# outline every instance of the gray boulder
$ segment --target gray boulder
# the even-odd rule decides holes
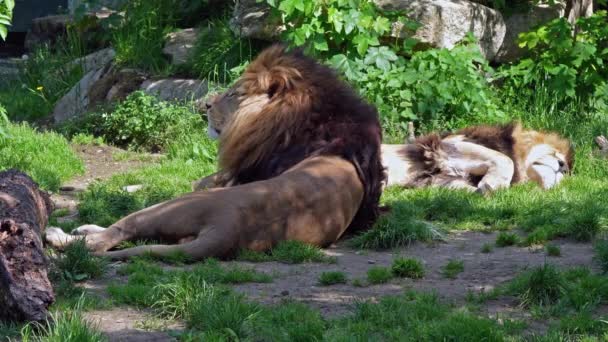
[[[230,26],[233,32],[238,36],[245,38],[251,38],[272,41],[278,38],[283,29],[280,18],[271,16],[271,7],[264,2],[259,2],[256,0],[236,0],[232,19],[230,21]]]
[[[206,80],[184,79],[161,79],[157,80],[148,80],[143,83],[140,88],[142,90],[146,93],[155,96],[161,100],[166,101],[186,102],[195,101],[206,95],[208,91],[208,84]]]
[[[374,1],[381,9],[388,10],[404,11],[412,19],[422,25],[413,36],[422,42],[438,48],[452,48],[465,37],[468,32],[472,32],[479,42],[482,54],[490,60],[494,57],[502,45],[506,31],[506,26],[501,13],[480,4],[462,0],[376,0]],[[399,32],[393,32],[394,35],[399,35]]]
[[[198,28],[190,28],[170,33],[166,37],[165,45],[163,49],[164,54],[170,57],[171,63],[174,65],[181,65],[187,63],[192,50],[195,45],[199,35],[200,31]]]
[[[75,119],[85,113],[89,105],[89,92],[95,83],[103,77],[108,68],[104,67],[104,68],[95,69],[85,74],[83,78],[64,96],[56,103],[53,113],[53,117],[56,124],[59,124],[71,119]]]

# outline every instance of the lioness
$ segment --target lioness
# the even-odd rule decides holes
[[[432,134],[418,138],[413,144],[401,145],[382,145],[383,161],[388,170],[387,185],[399,185],[409,187],[436,186],[464,189],[484,193],[515,184],[533,180],[544,189],[548,189],[558,184],[573,168],[573,152],[569,141],[555,134],[523,129],[519,122],[505,125],[487,126],[474,126],[456,132],[441,135]]]
[[[380,160],[381,131],[377,111],[363,100],[329,68],[304,55],[300,51],[288,52],[281,46],[274,46],[265,50],[251,63],[238,81],[224,94],[214,99],[209,106],[209,113],[222,112],[227,119],[220,139],[219,172],[215,184],[232,186],[191,193],[129,215],[106,229],[95,226],[82,226],[73,233],[85,235],[85,244],[97,254],[118,259],[149,253],[162,256],[182,251],[195,260],[210,256],[225,257],[240,249],[263,251],[284,240],[296,240],[323,247],[336,241],[348,227],[361,228],[370,226],[377,217],[380,192],[386,176]],[[118,251],[107,251],[123,241],[144,238],[159,239],[178,244],[142,246]],[[49,228],[46,235],[47,241],[55,247],[61,248],[80,237],[65,234],[59,229]]]

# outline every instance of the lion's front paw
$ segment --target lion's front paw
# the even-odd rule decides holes
[[[73,235],[79,235],[84,236],[97,233],[101,233],[107,229],[96,225],[83,225],[71,231],[72,236]]]
[[[70,235],[65,233],[61,228],[53,227],[47,227],[45,231],[45,238],[48,244],[57,249],[62,249],[66,247],[71,241],[73,241],[74,237]]]

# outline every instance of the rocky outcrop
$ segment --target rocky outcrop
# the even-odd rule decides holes
[[[67,28],[67,26],[72,20],[69,15],[53,15],[34,19],[26,36],[24,44],[26,49],[31,50],[37,46],[44,44],[52,44],[61,36],[65,35]]]
[[[99,68],[91,71],[85,74],[83,78],[63,97],[56,103],[53,113],[53,116],[55,123],[59,124],[78,117],[85,113],[89,105],[89,100],[88,95],[90,90],[97,81],[102,78],[106,71],[106,68]]]
[[[143,83],[140,88],[147,94],[153,95],[162,100],[167,101],[186,102],[198,100],[207,94],[208,90],[208,84],[205,80],[185,79],[160,79],[158,80],[148,80]]]
[[[373,1],[382,9],[402,11],[421,25],[413,37],[434,47],[445,48],[452,48],[465,37],[468,32],[472,32],[478,41],[483,55],[490,60],[494,57],[502,45],[506,31],[506,27],[503,17],[499,12],[482,5],[468,1],[456,0],[377,0]]]
[[[200,31],[198,28],[190,28],[170,33],[166,36],[165,45],[162,52],[169,57],[173,65],[181,65],[187,63],[191,52],[197,41]]]
[[[237,0],[235,5],[232,19],[230,21],[230,26],[233,32],[238,36],[245,38],[251,38],[270,41],[277,39],[280,35],[282,28],[280,18],[271,16],[271,8],[266,3],[255,0]]]

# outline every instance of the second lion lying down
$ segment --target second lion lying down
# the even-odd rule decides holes
[[[209,110],[223,113],[227,119],[220,139],[219,174],[215,179],[218,186],[231,186],[186,194],[179,198],[158,204],[127,216],[106,229],[95,226],[82,226],[75,231],[85,236],[85,244],[97,254],[118,259],[150,253],[161,256],[182,252],[193,259],[230,256],[240,249],[263,251],[284,240],[296,240],[319,246],[326,246],[334,242],[349,228],[366,228],[372,225],[379,213],[378,204],[385,175],[380,158],[381,131],[377,111],[363,100],[329,68],[298,52],[287,52],[282,46],[273,46],[261,53],[230,90],[213,101]],[[45,238],[54,247],[61,248],[81,237],[66,234],[58,228],[49,228]],[[118,251],[108,251],[124,240],[162,239],[171,244],[141,246]]]
[[[469,127],[453,133],[431,134],[418,138],[414,143],[403,145],[382,145],[382,154],[383,162],[388,171],[387,185],[398,185],[408,187],[436,186],[462,189],[484,193],[508,187],[512,184],[534,181],[544,189],[548,189],[558,184],[573,168],[573,151],[568,140],[555,134],[523,129],[517,122],[505,125]]]

